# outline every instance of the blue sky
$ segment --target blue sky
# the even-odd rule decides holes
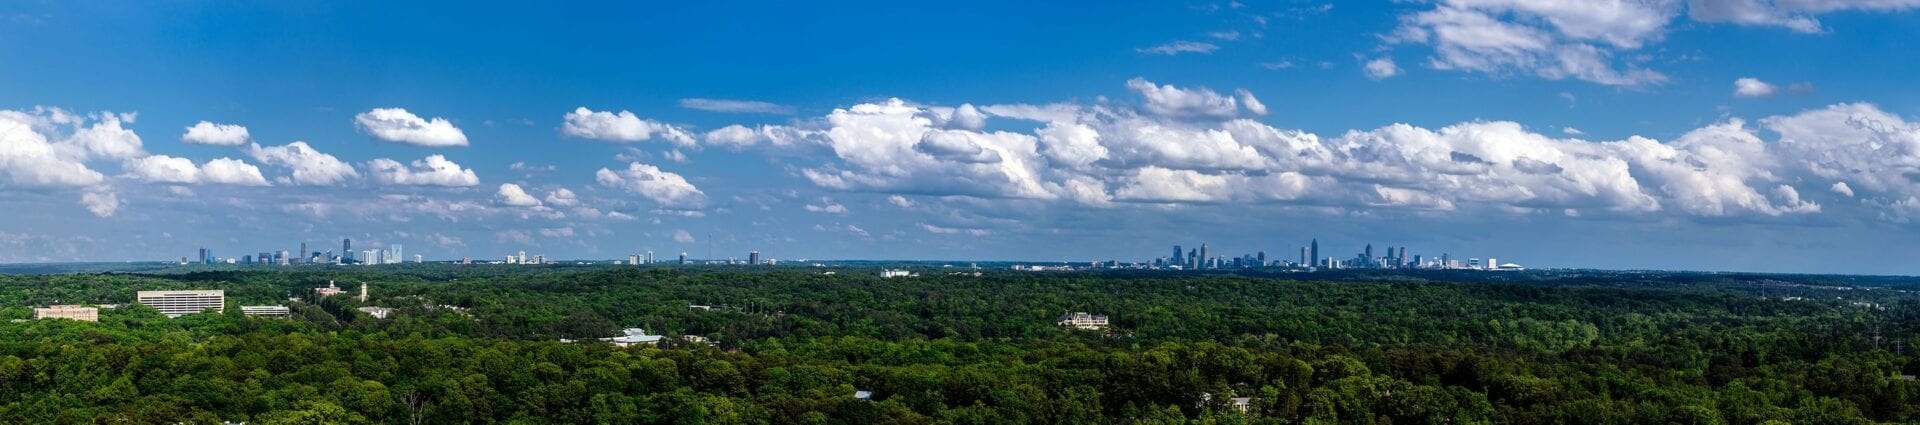
[[[1920,231],[1920,92],[1912,91],[1920,1],[1755,0],[1446,0],[1434,2],[999,2],[935,6],[870,1],[821,5],[767,2],[524,4],[169,2],[9,2],[0,10],[0,155],[0,261],[140,260],[191,256],[202,245],[228,257],[355,238],[357,248],[396,244],[433,259],[488,259],[523,250],[556,258],[618,258],[644,251],[742,256],[754,249],[776,258],[1150,260],[1176,244],[1289,257],[1310,237],[1339,254],[1370,244],[1544,266],[1920,274],[1901,247]]]

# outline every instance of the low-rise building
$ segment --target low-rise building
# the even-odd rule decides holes
[[[884,269],[883,270],[880,276],[884,278],[907,277],[913,277],[918,275],[906,270]]]
[[[138,303],[152,307],[170,318],[176,318],[183,315],[197,313],[209,310],[216,312],[224,312],[224,290],[164,290],[162,291],[138,291],[137,296]]]
[[[1250,413],[1252,409],[1251,397],[1235,397],[1228,400],[1228,408],[1232,409],[1241,413]]]
[[[638,344],[645,344],[649,345],[654,344],[661,340],[664,337],[657,335],[647,335],[642,328],[627,328],[622,331],[624,335],[608,338],[601,338],[601,340],[609,342],[617,346],[626,347]]]
[[[389,317],[395,309],[391,308],[370,306],[357,308],[356,310],[367,314],[377,319],[385,319]]]
[[[335,285],[335,282],[330,280],[327,287],[314,289],[316,299],[321,298],[326,298],[335,295],[341,294],[343,291]]]
[[[52,305],[47,308],[34,308],[34,318],[39,320],[50,319],[66,319],[93,322],[98,322],[98,308],[75,305]]]
[[[246,316],[280,318],[290,317],[291,313],[289,307],[283,306],[240,306],[242,313]]]
[[[1108,326],[1109,321],[1106,315],[1091,314],[1083,312],[1073,312],[1075,313],[1063,314],[1058,320],[1058,325],[1065,327],[1071,327],[1084,330],[1102,330]]]

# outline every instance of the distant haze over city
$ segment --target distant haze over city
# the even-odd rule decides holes
[[[252,262],[501,261],[524,252],[540,259],[626,261],[652,250],[658,259],[845,259],[1068,262],[1201,267],[1171,252],[1206,245],[1216,265],[1410,267],[1495,258],[1517,266],[1920,275],[1909,246],[1920,233],[1919,55],[1909,54],[1918,2],[1792,2],[1605,2],[1609,7],[1551,7],[1550,2],[1350,2],[980,3],[959,11],[888,2],[747,5],[595,3],[488,8],[409,4],[151,4],[136,2],[11,2],[1,6],[0,84],[0,263],[248,260]],[[1315,240],[1323,255],[1299,259]]]

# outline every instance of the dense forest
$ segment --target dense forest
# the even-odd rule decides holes
[[[928,267],[920,277],[881,279],[874,268],[674,268],[410,265],[234,270],[172,270],[0,276],[0,352],[0,423],[451,423],[974,424],[1587,423],[1816,424],[1920,421],[1920,362],[1915,358],[1920,302],[1901,279],[1747,275],[1568,272],[1484,273],[1085,272],[972,274]],[[229,299],[227,311],[170,318],[134,302],[135,290],[223,289]],[[94,322],[33,319],[32,306],[115,303]],[[620,347],[596,340],[635,326],[665,337],[657,344]],[[1075,330],[1054,323],[1066,311],[1109,315],[1108,330]],[[349,290],[368,283],[371,299],[312,296],[330,280]],[[239,305],[287,305],[291,318],[243,317]],[[365,305],[393,308],[384,320],[357,310]]]

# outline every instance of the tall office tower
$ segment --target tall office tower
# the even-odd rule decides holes
[[[290,255],[288,251],[282,250],[277,253],[275,257],[275,263],[278,265],[286,265],[290,264]]]
[[[1374,258],[1373,251],[1373,247],[1368,243],[1365,247],[1363,258],[1370,260]]]
[[[679,254],[679,259],[678,263],[682,265],[688,264],[687,253],[683,252]]]
[[[1443,253],[1443,256],[1441,258],[1442,263],[1441,268],[1444,269],[1448,269],[1452,268],[1452,265],[1450,257],[1450,253]]]
[[[1183,263],[1184,254],[1181,245],[1173,245],[1173,254],[1170,258],[1172,263]]]
[[[299,245],[299,249],[296,253],[300,258],[296,259],[292,262],[299,263],[304,263],[311,257],[307,255],[306,243],[302,241]]]
[[[655,262],[655,256],[654,252],[649,250],[650,251],[646,251],[644,260],[647,264],[651,264]]]
[[[751,251],[749,255],[749,265],[761,265],[760,257],[760,253],[757,251]]]
[[[1498,262],[1496,258],[1488,257],[1486,268],[1489,270],[1496,270],[1500,267]]]
[[[393,260],[396,263],[404,261],[403,248],[402,244],[394,244],[392,247],[392,254],[389,258]]]
[[[1256,267],[1262,267],[1266,266],[1266,253],[1263,251],[1258,252],[1256,259],[1257,262]]]
[[[351,248],[351,238],[343,238],[341,250],[343,263],[350,263],[354,261],[353,256],[354,251]]]
[[[1396,261],[1398,262],[1398,266],[1406,266],[1408,262],[1407,248],[1405,246],[1401,246],[1397,255],[1396,256]]]
[[[375,250],[363,250],[358,258],[358,262],[362,264],[377,264],[375,261]]]
[[[628,258],[628,265],[640,265],[640,256],[636,254],[630,254]]]
[[[1420,255],[1415,255],[1412,259],[1412,266],[1417,268],[1422,266],[1422,259]]]
[[[1310,245],[1310,253],[1311,261],[1309,264],[1317,267],[1320,262],[1320,254],[1317,242],[1317,238],[1311,240]]]
[[[1186,269],[1198,269],[1200,260],[1198,256],[1200,250],[1189,250],[1184,263]]]
[[[1209,261],[1211,257],[1209,255],[1209,249],[1207,244],[1203,243],[1199,249],[1199,257],[1203,264],[1201,264],[1200,268],[1207,268],[1205,262]]]
[[[1306,247],[1301,247],[1300,252],[1299,259],[1300,257],[1299,264],[1302,266],[1309,266],[1313,263],[1310,262],[1308,248]]]
[[[414,257],[414,261],[416,264],[425,262],[423,260],[423,256],[419,254],[415,254]]]
[[[209,250],[203,247],[198,250],[198,262],[202,264],[211,264]]]
[[[517,262],[522,264],[527,263],[527,257],[525,251],[521,250],[518,255]]]

